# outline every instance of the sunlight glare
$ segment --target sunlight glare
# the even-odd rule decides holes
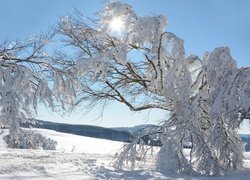
[[[110,22],[110,26],[111,30],[116,31],[121,31],[124,25],[122,20],[119,18],[112,18],[114,19]]]

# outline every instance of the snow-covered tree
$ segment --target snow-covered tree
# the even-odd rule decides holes
[[[38,134],[20,128],[20,123],[28,121],[32,121],[32,118],[40,103],[42,103],[53,110],[55,110],[57,105],[64,105],[64,103],[73,103],[72,99],[74,96],[74,91],[73,82],[71,78],[69,69],[66,68],[72,66],[72,62],[68,64],[64,61],[56,61],[47,52],[46,45],[48,45],[55,33],[49,33],[47,34],[41,34],[37,36],[32,36],[25,40],[21,41],[7,41],[7,40],[0,45],[0,122],[9,128],[9,135],[6,136],[5,139],[9,147],[18,148],[38,148],[42,147],[46,149],[55,148],[55,142],[49,139],[47,139]]]
[[[94,20],[85,17],[78,12],[76,18],[69,16],[63,18],[59,25],[59,29],[64,38],[63,41],[74,50],[74,56],[77,60],[75,74],[79,80],[80,90],[77,95],[77,104],[89,102],[87,107],[91,108],[101,104],[105,106],[108,101],[117,101],[126,105],[133,111],[138,111],[155,108],[164,110],[169,114],[169,118],[164,121],[156,128],[143,135],[137,135],[132,143],[126,145],[115,164],[120,168],[126,163],[134,166],[137,158],[147,151],[141,150],[146,141],[141,141],[142,136],[157,136],[161,143],[161,147],[156,160],[156,168],[163,171],[181,173],[197,174],[210,176],[215,175],[227,174],[241,166],[243,158],[244,146],[236,132],[243,119],[250,119],[250,68],[237,68],[236,63],[232,58],[228,47],[221,47],[205,53],[202,60],[195,55],[185,56],[184,41],[172,33],[165,30],[169,20],[164,16],[137,16],[131,6],[120,2],[110,2],[98,14],[100,19]],[[189,160],[184,154],[184,148],[188,140],[192,143]]]

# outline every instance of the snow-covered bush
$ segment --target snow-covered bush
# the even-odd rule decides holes
[[[15,139],[11,139],[13,138],[10,134],[4,137],[4,139],[10,148],[30,149],[38,149],[51,150],[55,150],[56,148],[57,142],[49,138],[47,138],[42,135],[31,130],[19,129],[19,132],[16,133],[16,135]]]
[[[242,165],[244,146],[237,134],[236,131],[243,119],[250,119],[250,68],[237,68],[236,62],[231,58],[229,47],[220,47],[205,53],[203,59],[193,55],[186,56],[184,46],[184,40],[165,30],[168,23],[167,18],[161,15],[156,17],[144,16],[137,16],[132,7],[120,2],[110,2],[104,9],[100,11],[98,20],[92,20],[84,17],[78,11],[77,18],[68,16],[62,19],[59,25],[59,30],[64,37],[63,41],[75,50],[73,58],[77,58],[75,75],[79,80],[79,90],[76,104],[90,102],[86,109],[87,110],[101,104],[105,107],[108,101],[117,101],[123,103],[133,111],[138,111],[155,108],[165,110],[170,116],[158,126],[162,127],[149,132],[148,137],[159,135],[162,145],[157,156],[156,168],[163,171],[211,176],[228,174]],[[119,169],[125,164],[130,164],[133,168],[137,157],[141,155],[140,134],[132,142],[126,145],[115,163]],[[190,160],[184,156],[184,148],[188,138],[191,142]]]

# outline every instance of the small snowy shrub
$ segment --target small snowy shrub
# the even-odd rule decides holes
[[[20,129],[18,133],[17,132],[16,137],[14,140],[10,135],[6,135],[4,138],[8,146],[8,147],[12,148],[29,149],[38,149],[51,150],[55,150],[56,148],[57,142],[49,138],[47,138],[38,133],[33,132],[35,131],[30,130]]]

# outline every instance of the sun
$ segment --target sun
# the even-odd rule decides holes
[[[119,18],[115,17],[116,18],[113,18],[109,25],[111,30],[114,31],[118,32],[121,31],[124,25],[123,21]]]

